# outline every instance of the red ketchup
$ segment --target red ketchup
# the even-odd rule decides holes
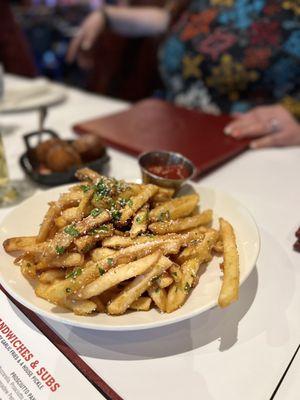
[[[175,164],[173,165],[154,165],[147,167],[147,170],[151,173],[162,178],[171,179],[183,179],[188,178],[190,174],[188,170],[184,165],[180,164]]]

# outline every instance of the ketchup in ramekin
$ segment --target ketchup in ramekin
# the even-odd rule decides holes
[[[174,164],[172,165],[150,165],[147,169],[149,172],[157,176],[168,179],[185,179],[189,177],[190,175],[190,171],[182,164]]]

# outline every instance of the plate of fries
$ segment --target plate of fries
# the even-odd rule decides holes
[[[155,185],[124,181],[102,176],[86,167],[76,171],[80,182],[72,186],[63,186],[38,193],[12,210],[2,223],[0,234],[5,252],[1,251],[0,283],[17,301],[45,317],[76,326],[99,330],[134,330],[151,328],[171,324],[197,315],[215,306],[226,307],[238,299],[239,287],[248,277],[255,265],[259,253],[260,241],[258,230],[253,218],[244,206],[227,194],[191,183],[186,185],[175,195],[173,189],[162,188]]]

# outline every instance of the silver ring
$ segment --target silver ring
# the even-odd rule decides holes
[[[269,120],[269,133],[273,134],[279,132],[281,129],[281,125],[277,119],[275,118],[273,118]]]

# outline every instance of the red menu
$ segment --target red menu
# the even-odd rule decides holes
[[[154,99],[147,99],[136,104],[127,110],[99,118],[79,123],[74,126],[74,130],[79,134],[90,133],[99,135],[105,143],[120,150],[136,155],[142,152],[152,150],[167,150],[179,152],[193,161],[197,169],[197,175],[204,173],[237,155],[248,148],[249,140],[237,140],[225,135],[223,131],[225,126],[231,121],[231,117],[227,115],[215,116],[173,105],[165,101]]]

